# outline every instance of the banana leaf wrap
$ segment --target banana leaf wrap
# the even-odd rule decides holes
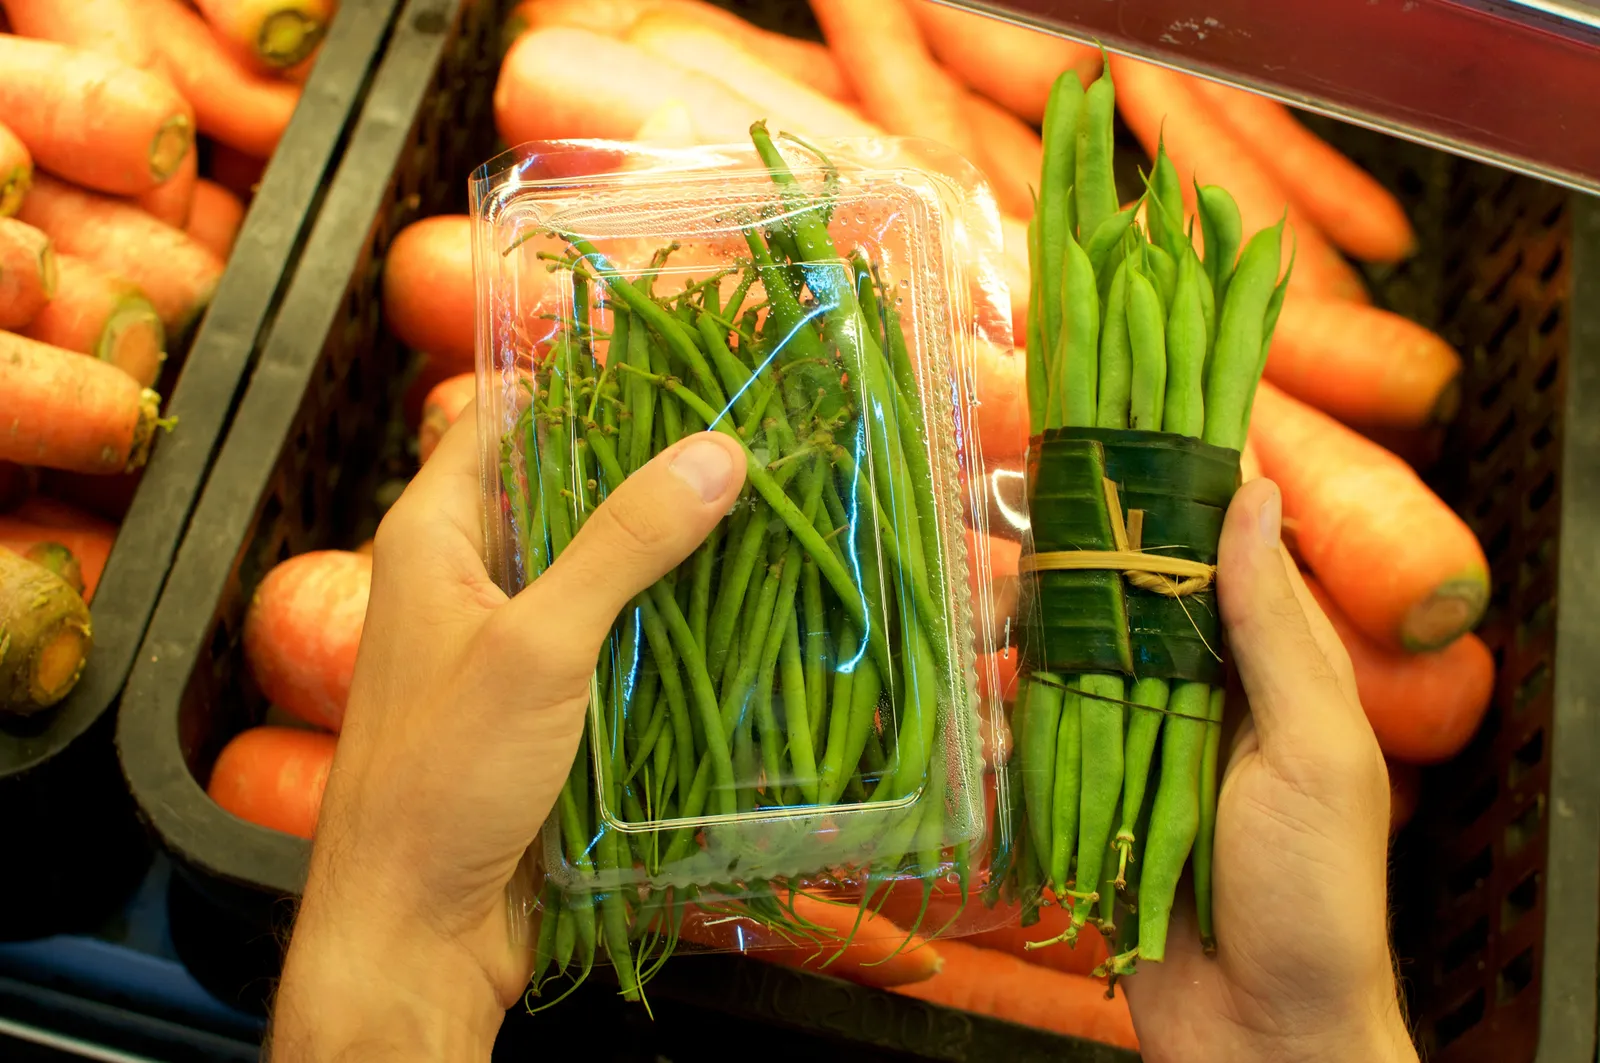
[[[1030,448],[1027,480],[1034,553],[1080,550],[1109,551],[1117,549],[1103,481],[1115,482],[1123,512],[1143,510],[1142,551],[1215,565],[1224,512],[1239,484],[1239,452],[1169,432],[1070,427],[1046,430]],[[1045,570],[1036,572],[1030,638],[1022,656],[1025,669],[1063,674],[1102,672],[1221,685],[1224,680],[1221,634],[1213,587],[1179,598],[1132,586],[1117,570]]]

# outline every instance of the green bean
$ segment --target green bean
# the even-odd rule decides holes
[[[822,804],[834,804],[844,789],[846,780],[844,754],[850,722],[854,684],[867,659],[860,655],[859,635],[853,624],[847,620],[841,622],[841,634],[838,640],[840,665],[835,671],[827,736],[819,782],[819,797]]]
[[[1127,284],[1127,327],[1132,363],[1129,424],[1136,430],[1157,431],[1161,428],[1167,369],[1167,353],[1161,299],[1143,269],[1134,264],[1129,270]]]
[[[1025,677],[1020,683],[1013,709],[1017,736],[1017,752],[1029,832],[1036,851],[1043,855],[1041,865],[1047,864],[1050,859],[1056,773],[1058,769],[1056,754],[1056,738],[1062,706],[1062,689],[1059,678],[1042,672],[1038,677]]]
[[[1142,256],[1141,263],[1159,298],[1163,317],[1172,304],[1175,292],[1177,272],[1176,265],[1171,257],[1157,244],[1143,243],[1142,248]]]
[[[993,846],[989,876],[981,897],[985,906],[992,909],[1004,898],[1009,902],[1014,899],[1009,895],[1020,865],[1019,854],[1019,834],[1028,832],[1018,751],[1014,748],[1011,755],[996,773],[997,793],[989,833]],[[1020,681],[1012,712],[1012,730],[1014,735],[1021,735],[1016,714],[1023,691]]]
[[[780,655],[780,673],[794,786],[798,789],[806,802],[814,805],[818,803],[818,776],[809,710],[810,699],[798,635],[799,614],[791,611],[787,619]]]
[[[843,736],[842,769],[853,771],[860,762],[868,742],[874,717],[877,711],[882,691],[882,678],[873,660],[869,657],[862,659],[856,667],[857,674],[850,688],[851,697]]]
[[[1100,875],[1095,891],[1098,898],[1099,917],[1096,921],[1099,931],[1109,938],[1115,937],[1116,931],[1115,913],[1118,901],[1118,889],[1119,867],[1118,862],[1106,858],[1102,863]],[[1112,822],[1120,821],[1122,813],[1122,804],[1119,798]]]
[[[1213,860],[1218,791],[1218,765],[1225,690],[1219,688],[1211,692],[1207,708],[1207,720],[1202,752],[1198,789],[1198,828],[1193,850],[1193,872],[1197,914],[1197,926],[1206,952],[1215,952],[1215,937],[1213,921]]]
[[[564,973],[571,962],[577,944],[577,917],[572,913],[563,895],[558,894],[561,907],[548,914],[555,927],[554,957],[557,973]]]
[[[1033,226],[1037,228],[1039,276],[1037,288],[1046,293],[1056,293],[1061,289],[1065,242],[1077,229],[1077,212],[1072,188],[1076,178],[1077,134],[1085,93],[1078,74],[1067,70],[1057,78],[1048,97],[1043,124],[1043,141],[1045,148],[1040,179],[1040,191]],[[1058,343],[1062,326],[1060,306],[1046,299],[1032,302],[1037,309],[1042,352],[1053,351]]]
[[[1087,919],[1104,860],[1108,854],[1122,788],[1124,745],[1123,728],[1124,679],[1119,675],[1089,673],[1081,676],[1082,775],[1075,891],[1070,894],[1076,901],[1073,912],[1072,926],[1081,928]]]
[[[557,931],[559,922],[560,890],[554,882],[547,878],[542,888],[539,910],[539,925],[536,935],[535,960],[529,981],[534,995],[538,995],[545,971],[556,957]]]
[[[1127,885],[1127,869],[1136,840],[1135,823],[1144,804],[1151,763],[1159,736],[1170,693],[1170,684],[1165,678],[1143,678],[1135,681],[1129,699],[1136,708],[1129,714],[1124,757],[1124,773],[1120,825],[1114,843],[1119,855],[1114,883],[1119,889]]]
[[[1139,901],[1139,957],[1158,962],[1164,959],[1167,931],[1179,879],[1195,840],[1199,823],[1199,792],[1201,767],[1206,735],[1210,689],[1205,683],[1180,683],[1172,693],[1170,715],[1163,740],[1161,771],[1144,852]]]
[[[705,646],[706,642],[712,580],[717,558],[723,545],[723,524],[719,522],[695,553],[693,562],[692,581],[689,593],[688,618],[690,629],[698,645]]]
[[[709,314],[698,315],[692,327],[696,328],[727,391],[732,398],[730,403],[735,417],[741,422],[752,413],[752,397],[746,384],[751,374],[727,347],[725,333]]]
[[[1046,297],[1040,265],[1042,254],[1039,232],[1038,210],[1028,226],[1030,273],[1030,307],[1026,322],[1026,385],[1029,408],[1030,434],[1037,435],[1047,428],[1047,399],[1053,390],[1050,379],[1053,345],[1046,345],[1042,324],[1043,308],[1054,303]]]
[[[1204,442],[1237,450],[1243,445],[1244,414],[1254,392],[1261,359],[1266,311],[1278,281],[1283,220],[1276,225],[1256,234],[1247,245],[1223,301],[1211,374],[1206,386]]]
[[[1077,233],[1080,240],[1087,240],[1105,219],[1117,213],[1119,205],[1113,174],[1115,101],[1111,70],[1108,63],[1103,66],[1101,75],[1086,91],[1077,129],[1074,190],[1077,215]]]
[[[1084,243],[1084,247],[1095,276],[1097,287],[1101,279],[1113,275],[1120,263],[1112,260],[1114,250],[1120,246],[1138,213],[1139,207],[1138,203],[1105,219]]]
[[[764,504],[758,503],[745,524],[738,542],[732,545],[732,557],[724,559],[722,584],[710,617],[707,650],[707,667],[711,675],[721,675],[726,664],[737,623],[742,613],[753,575],[766,543],[769,523],[765,516],[766,510]]]
[[[1150,180],[1150,185],[1159,208],[1154,217],[1152,228],[1157,243],[1177,262],[1186,254],[1192,244],[1183,231],[1184,208],[1181,184],[1176,168],[1165,151],[1163,142],[1159,142]]]
[[[1125,261],[1118,264],[1109,292],[1100,338],[1100,363],[1098,373],[1098,397],[1096,427],[1112,429],[1128,428],[1132,365],[1127,326],[1127,265]]]
[[[656,661],[662,691],[675,738],[680,775],[684,777],[693,770],[694,737],[691,716],[682,683],[678,659],[666,627],[647,593],[639,597],[641,620],[651,652]],[[702,736],[708,747],[714,744],[726,744],[721,731],[708,735],[703,732],[706,716],[701,712]]]
[[[894,306],[885,304],[888,351],[893,368],[901,412],[899,417],[902,451],[909,469],[916,512],[923,517],[914,522],[921,535],[923,586],[929,588],[935,600],[944,601],[946,592],[945,572],[939,534],[940,522],[932,517],[937,511],[932,464],[929,454],[930,441],[920,405],[912,405],[906,397],[917,395],[917,383],[899,313]],[[941,666],[948,664],[943,640],[936,645]],[[945,611],[925,613],[929,618],[945,616]]]
[[[827,706],[827,692],[824,677],[826,667],[827,643],[826,615],[823,610],[821,579],[814,561],[806,556],[802,561],[802,614],[805,624],[804,667],[804,688],[807,694],[806,715],[809,725],[809,743],[814,750],[820,744]]]
[[[1061,709],[1051,752],[1055,762],[1055,790],[1052,799],[1048,872],[1051,885],[1058,898],[1066,896],[1069,888],[1073,850],[1078,838],[1083,774],[1082,700],[1077,693],[1078,679],[1070,678],[1064,691],[1060,695]]]
[[[1201,186],[1196,183],[1195,188],[1205,250],[1204,262],[1218,305],[1225,302],[1242,239],[1242,221],[1237,203],[1225,189],[1217,186]]]
[[[1263,334],[1261,358],[1245,409],[1240,439],[1247,438],[1257,386],[1266,366],[1272,340],[1292,273],[1294,264],[1294,251],[1282,279],[1275,288],[1266,308],[1263,324]]]
[[[1207,283],[1197,259],[1191,251],[1185,254],[1180,265],[1176,291],[1167,316],[1166,339],[1168,373],[1166,383],[1162,425],[1164,431],[1197,438],[1202,434],[1204,426],[1204,400],[1202,378],[1207,347],[1206,325],[1201,297],[1202,289]]]
[[[922,624],[936,624],[943,615],[935,606],[922,569],[902,554],[896,537],[891,534],[880,534],[879,541],[890,562],[900,573],[902,580],[911,587],[916,616]],[[836,463],[854,484],[857,495],[871,500],[879,529],[889,529],[893,527],[888,515],[876,498],[871,486],[848,451],[841,447],[835,447],[832,452]]]
[[[754,269],[746,269],[741,271],[741,278],[730,297],[722,316],[730,320],[739,320],[742,307],[749,290],[753,283],[756,275]]]
[[[648,703],[636,696],[631,700],[633,705],[642,707],[640,712],[626,711],[626,722],[630,728],[637,724],[639,728],[639,733],[633,743],[632,757],[620,784],[626,788],[652,757],[670,717],[671,711],[664,691],[652,696]],[[643,708],[646,703],[649,707]]]
[[[660,394],[659,399],[661,416],[662,440],[663,445],[658,450],[663,450],[679,441],[685,434],[679,402],[669,394]],[[650,370],[653,375],[664,377],[668,375],[670,370],[665,353],[657,342],[649,341],[647,345],[649,350]],[[648,379],[640,376],[648,385]]]
[[[885,349],[887,342],[882,308],[879,303],[868,261],[859,248],[851,252],[850,261],[854,277],[857,300],[861,308],[863,317],[880,349]]]
[[[1055,353],[1056,369],[1053,378],[1059,390],[1052,403],[1056,418],[1050,426],[1093,426],[1095,419],[1097,400],[1098,340],[1098,297],[1093,269],[1087,255],[1077,242],[1069,237],[1066,244],[1063,272],[1063,289],[1058,295],[1063,305],[1063,328],[1059,345]]]
[[[1202,362],[1201,386],[1203,390],[1208,379],[1214,352],[1216,336],[1216,298],[1210,277],[1195,251],[1191,248],[1187,254],[1189,258],[1193,259],[1205,330],[1205,353]]]
[[[723,724],[731,733],[734,726],[750,717],[746,703],[760,666],[762,650],[772,621],[781,583],[782,562],[769,566],[757,593],[747,606],[753,621],[747,629],[740,648],[738,668],[731,684],[724,687],[721,708]]]

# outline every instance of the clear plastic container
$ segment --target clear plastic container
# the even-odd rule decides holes
[[[482,168],[472,181],[479,316],[479,407],[491,571],[511,594],[535,578],[620,480],[682,436],[708,427],[737,434],[746,447],[749,479],[738,502],[700,550],[621,615],[593,676],[588,732],[538,849],[546,906],[622,905],[631,938],[654,934],[713,948],[752,948],[815,936],[815,925],[781,900],[797,890],[853,906],[904,880],[962,899],[948,931],[975,930],[997,919],[964,899],[981,888],[993,853],[1009,851],[1010,824],[981,735],[1004,735],[1002,707],[979,699],[977,667],[990,668],[996,622],[989,573],[985,527],[992,487],[974,425],[977,345],[1010,346],[997,212],[974,169],[932,143],[894,139],[799,145],[757,132],[752,145],[674,150],[595,141],[529,144]],[[601,937],[615,963],[622,943]]]

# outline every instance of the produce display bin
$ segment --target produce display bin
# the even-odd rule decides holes
[[[346,0],[324,43],[296,111],[260,183],[208,312],[191,339],[175,384],[163,380],[167,415],[178,419],[175,429],[158,440],[123,519],[91,607],[95,647],[80,683],[61,705],[36,717],[0,719],[0,845],[8,870],[0,879],[0,938],[43,935],[64,927],[92,924],[131,891],[150,855],[116,761],[112,707],[116,705],[265,326],[270,322],[318,204],[325,175],[337,158],[393,19],[399,0]]]
[[[1462,411],[1429,478],[1482,537],[1493,568],[1493,602],[1482,632],[1501,669],[1494,705],[1480,735],[1462,757],[1429,773],[1422,808],[1395,845],[1395,927],[1409,1009],[1429,1058],[1450,1063],[1590,1063],[1595,1057],[1596,953],[1600,932],[1600,779],[1592,770],[1600,676],[1582,657],[1600,577],[1588,545],[1592,500],[1600,498],[1600,436],[1581,413],[1600,401],[1600,209],[1555,187],[1375,135],[1336,129],[1336,140],[1399,194],[1417,225],[1422,253],[1401,267],[1370,273],[1377,300],[1440,331],[1466,358]],[[305,876],[308,844],[237,820],[210,802],[202,789],[219,749],[266,710],[241,660],[240,629],[251,591],[272,563],[307,549],[356,546],[374,527],[376,486],[406,472],[402,433],[391,417],[404,382],[404,354],[382,328],[379,289],[383,251],[399,226],[434,209],[464,209],[465,175],[487,157],[498,10],[454,0],[412,0],[405,8],[336,178],[175,565],[125,696],[117,739],[124,770],[145,819],[179,865],[171,900],[174,941],[197,977],[229,1001],[261,1008],[278,966],[279,937]],[[692,1058],[722,1058],[706,1030],[782,1027],[774,1052],[824,1045],[848,1059],[1128,1060],[1129,1054],[737,957],[678,957],[649,988],[655,1020],[617,1001],[601,974],[563,1010],[508,1023],[503,1043],[575,1020],[617,1031],[616,1059],[676,1058],[665,1046],[688,1045]]]

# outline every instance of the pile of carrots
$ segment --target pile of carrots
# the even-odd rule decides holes
[[[1271,476],[1282,489],[1291,549],[1352,657],[1364,706],[1390,764],[1396,828],[1417,804],[1417,767],[1454,757],[1471,738],[1489,705],[1495,683],[1492,655],[1472,633],[1488,602],[1488,565],[1475,536],[1406,463],[1372,438],[1435,428],[1454,414],[1462,360],[1441,338],[1372,304],[1352,260],[1394,262],[1414,252],[1415,237],[1400,205],[1379,184],[1273,103],[1133,60],[1111,57],[1121,116],[1153,157],[1160,141],[1177,169],[1190,213],[1195,183],[1224,185],[1236,196],[1247,233],[1288,220],[1296,263],[1254,409],[1243,464],[1246,476]],[[811,0],[827,43],[799,41],[762,30],[703,0],[524,0],[508,24],[495,104],[501,139],[606,138],[675,144],[740,143],[758,118],[809,136],[923,136],[949,145],[984,171],[1006,236],[1010,306],[979,304],[979,312],[1010,320],[1019,349],[986,351],[979,364],[977,426],[988,463],[1021,471],[1029,436],[1022,343],[1029,311],[1026,227],[1041,159],[1039,129],[1051,83],[1068,68],[1091,82],[1103,62],[1097,50],[922,0]],[[213,770],[209,790],[222,806],[248,820],[310,837],[361,635],[371,563],[359,549],[293,557],[269,574],[251,603],[244,648],[264,695],[299,724],[258,728],[235,738]],[[1104,958],[1092,949],[1025,951],[1023,944],[1059,934],[1049,910],[1038,923],[905,950],[893,963],[835,961],[826,971],[934,1001],[1128,1046],[1137,1044],[1122,1000],[1105,1001],[1086,973]],[[423,368],[407,404],[422,461],[474,395],[475,307],[469,218],[443,215],[414,223],[391,243],[384,278],[384,314],[391,333],[419,354]],[[998,581],[1015,585],[1019,544],[996,537],[989,550]],[[1016,661],[1013,651],[999,660],[1000,687],[982,693],[1009,702]],[[901,912],[892,898],[878,917],[911,925],[920,894]],[[813,968],[824,958],[777,951],[771,959]],[[990,756],[1004,756],[1006,736],[992,736]],[[599,69],[606,78],[571,78],[569,71]]]
[[[170,422],[162,418],[158,387],[176,377],[178,355],[212,298],[258,178],[297,105],[302,83],[336,0],[200,0],[197,9],[179,0],[0,0],[0,632],[0,712],[36,712],[65,698],[81,673],[92,639],[87,609],[129,495],[130,481]],[[51,607],[35,606],[36,563],[43,563],[68,590],[52,587]]]

